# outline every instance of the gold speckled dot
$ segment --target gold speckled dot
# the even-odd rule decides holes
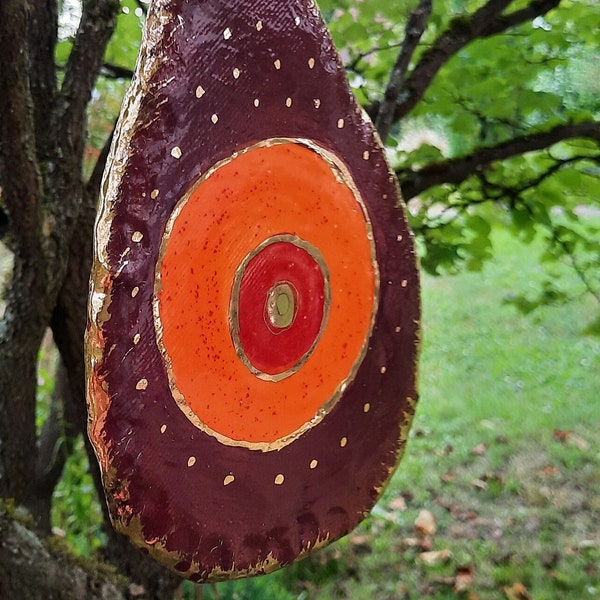
[[[261,31],[263,27],[263,25],[262,21],[259,20],[256,24],[256,29],[257,31]]]
[[[238,68],[234,68],[232,73],[234,78],[237,79],[239,78],[240,74],[240,70]]]
[[[321,100],[317,98],[316,98],[314,99],[313,100],[314,106],[317,110],[319,108],[321,104]]]
[[[363,159],[365,160],[369,160],[370,154],[368,150],[365,150],[363,153]]]
[[[211,118],[212,123],[215,124],[218,122],[218,116],[216,113],[212,115]]]
[[[188,467],[192,467],[196,462],[196,458],[194,456],[190,456],[188,459],[187,464]]]
[[[150,195],[150,196],[152,199],[156,199],[157,198],[159,194],[159,190],[157,189],[153,189]]]
[[[134,243],[138,243],[143,239],[143,235],[141,232],[137,231],[135,232],[134,232],[132,236],[132,240]]]
[[[257,98],[255,98],[253,103],[255,107],[258,107],[260,103],[260,100]]]
[[[287,97],[289,98],[286,98],[286,102],[285,103],[288,108],[292,106],[293,101],[291,97]]]
[[[274,65],[277,70],[281,69],[281,61],[278,59],[277,58],[274,62]]]
[[[398,325],[395,329],[396,334],[397,333],[400,333],[401,329],[400,325],[399,327]]]
[[[343,118],[339,118],[337,122],[337,127],[341,129],[344,127],[345,122]]]
[[[299,16],[296,16],[294,21],[297,26],[300,25],[301,20]]]
[[[133,341],[134,345],[137,345],[139,342],[141,338],[141,337],[140,333],[136,333],[133,338]]]
[[[148,383],[147,379],[143,378],[136,383],[136,390],[144,390],[148,387]]]
[[[318,464],[318,460],[314,459],[310,462],[310,469],[314,469],[316,468]]]
[[[381,374],[385,374],[387,370],[385,366],[383,366],[380,368],[380,372]]]
[[[171,149],[171,156],[177,159],[181,158],[182,154],[180,147],[176,146]]]
[[[282,485],[284,482],[285,478],[283,474],[279,474],[275,477],[274,482],[277,485]]]
[[[235,481],[235,477],[231,474],[229,474],[224,478],[223,483],[223,485],[226,486],[230,484]]]
[[[139,292],[139,286],[136,286],[132,289],[131,293],[131,297],[134,298],[136,297]]]
[[[348,441],[347,436],[346,438],[345,436],[341,438],[339,443],[340,447],[344,448],[347,445]]]
[[[232,32],[231,32],[230,28],[226,28],[223,33],[223,36],[225,40],[229,40],[232,36]]]
[[[408,282],[406,281],[408,280],[404,279],[401,281],[401,285],[403,288],[407,287]]]
[[[199,99],[205,94],[205,89],[201,86],[200,85],[196,88],[195,93],[196,97]]]
[[[161,434],[164,434],[167,428],[167,425],[165,424],[163,424],[160,429]]]
[[[398,242],[402,241],[403,237],[402,234],[398,234],[396,239]]]
[[[364,413],[368,413],[369,412],[371,407],[370,402],[369,404],[368,402],[363,405],[363,411]]]
[[[310,69],[313,69],[315,65],[315,59],[312,57],[308,59],[308,65]]]

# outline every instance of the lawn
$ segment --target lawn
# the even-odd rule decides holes
[[[469,600],[505,598],[509,600],[581,599],[600,597],[600,338],[583,334],[598,312],[597,302],[588,297],[565,304],[543,307],[528,315],[522,315],[505,299],[534,289],[541,276],[535,246],[525,246],[498,232],[494,237],[496,257],[482,272],[423,279],[423,347],[420,374],[420,403],[405,458],[372,515],[351,535],[303,561],[273,575],[201,588],[203,598],[280,600],[465,598]],[[562,285],[576,294],[579,283],[574,275]],[[183,598],[193,598],[192,585],[183,587]]]

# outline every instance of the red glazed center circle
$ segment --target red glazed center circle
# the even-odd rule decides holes
[[[180,199],[166,226],[157,265],[153,308],[157,343],[163,356],[173,398],[191,423],[224,443],[268,451],[282,448],[321,420],[337,402],[365,356],[377,305],[379,280],[370,222],[361,198],[343,162],[324,150],[295,141],[266,140],[216,164]]]
[[[231,335],[238,355],[251,372],[262,379],[278,381],[296,372],[309,357],[322,332],[326,322],[329,293],[327,269],[322,256],[312,245],[293,236],[279,235],[265,241],[243,261],[235,280],[231,303],[232,324]]]

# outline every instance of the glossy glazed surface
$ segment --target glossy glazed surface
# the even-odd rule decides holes
[[[406,224],[395,183],[373,130],[349,91],[342,68],[316,7],[304,0],[277,3],[255,0],[244,2],[160,0],[151,6],[142,53],[110,156],[97,227],[87,343],[90,434],[102,468],[109,508],[115,525],[140,548],[183,576],[200,582],[269,572],[349,532],[375,503],[401,455],[414,409],[419,310],[418,278],[412,238]],[[289,332],[294,341],[274,351],[268,341]],[[306,316],[306,327],[299,327],[298,315]]]

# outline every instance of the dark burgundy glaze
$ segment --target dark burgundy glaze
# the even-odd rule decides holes
[[[101,358],[90,370],[90,378],[103,383],[111,400],[101,429],[92,410],[91,437],[99,455],[105,455],[111,467],[104,472],[108,504],[116,527],[129,532],[134,543],[192,581],[231,578],[263,572],[291,562],[325,539],[334,540],[352,529],[375,503],[397,462],[414,409],[416,361],[418,341],[419,291],[414,246],[381,147],[354,100],[329,35],[316,7],[306,0],[275,1],[271,0],[159,0],[151,5],[149,21],[161,18],[165,28],[157,44],[141,49],[161,62],[146,84],[137,120],[128,131],[130,154],[116,192],[109,239],[97,240],[107,248],[109,269],[105,292],[110,296],[109,319],[99,325],[101,332],[87,347],[101,347]],[[194,426],[174,402],[154,331],[152,311],[154,275],[164,228],[174,206],[201,174],[236,151],[267,138],[308,138],[344,160],[365,202],[373,230],[380,277],[379,307],[365,359],[340,401],[320,423],[281,450],[268,452],[224,445]],[[230,472],[236,472],[235,482],[223,486],[223,479]],[[144,234],[139,244],[130,242],[135,231]],[[182,150],[180,159],[170,154],[175,145]],[[285,474],[284,484],[274,485],[275,476]],[[192,456],[197,460],[191,468],[185,461]],[[310,460],[319,459],[317,468],[310,469]],[[199,85],[205,90],[201,98],[195,94]],[[131,341],[138,332],[141,341],[136,345]],[[122,133],[115,146],[126,143]]]

